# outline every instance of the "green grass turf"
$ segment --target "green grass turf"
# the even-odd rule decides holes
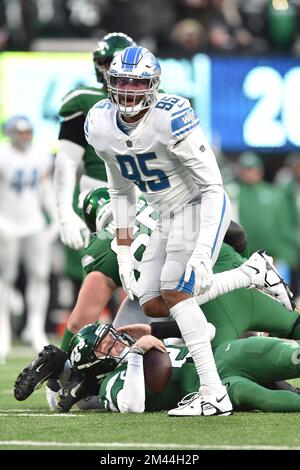
[[[11,391],[18,372],[32,360],[33,354],[23,349],[22,354],[16,350],[14,355],[9,358],[6,365],[0,365],[0,449],[143,449],[186,450],[206,448],[211,449],[264,448],[269,446],[277,448],[300,448],[299,415],[295,413],[289,414],[237,413],[230,417],[190,418],[170,418],[164,413],[146,413],[142,415],[125,415],[92,411],[88,412],[72,411],[67,415],[56,415],[48,410],[43,387],[24,402],[16,401]]]

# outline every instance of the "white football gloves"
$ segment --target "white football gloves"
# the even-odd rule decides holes
[[[193,292],[194,296],[202,294],[209,290],[212,285],[213,281],[212,261],[208,250],[204,249],[199,249],[195,248],[195,249],[187,263],[184,278],[184,282],[189,282],[192,272],[194,272],[195,278],[194,288]]]
[[[131,256],[130,246],[118,245],[118,250],[117,257],[119,268],[119,274],[122,285],[124,290],[128,296],[130,300],[134,300],[134,291],[136,287],[136,284]]]
[[[86,225],[73,210],[61,213],[58,210],[58,216],[60,224],[60,234],[61,240],[64,244],[73,249],[78,250],[82,249],[88,245],[90,236],[90,232]]]

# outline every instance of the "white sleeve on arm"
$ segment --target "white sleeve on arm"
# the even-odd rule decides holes
[[[117,396],[118,407],[121,413],[143,413],[145,408],[145,386],[144,379],[143,360],[143,356],[138,354],[128,353],[128,358],[126,375],[124,383],[124,386]]]
[[[75,186],[77,170],[82,160],[85,150],[83,147],[70,141],[64,140],[59,140],[58,151],[55,161],[54,180],[54,187],[56,203],[59,212],[62,210],[73,210],[73,194]]]
[[[212,256],[215,242],[219,230],[219,226],[222,220],[226,205],[228,205],[228,199],[221,185],[211,185],[202,189],[201,210],[201,228],[197,242],[197,247],[206,247]]]
[[[188,167],[191,172],[193,180],[198,187],[201,194],[201,229],[197,243],[198,248],[201,245],[210,251],[212,250],[220,221],[226,202],[226,197],[223,188],[222,178],[220,172],[215,156],[200,127],[198,125],[186,138],[172,145],[170,149],[184,166]]]
[[[130,181],[123,177],[117,167],[112,163],[108,163],[106,160],[105,164],[107,175],[111,203],[114,220],[117,228],[133,228],[135,223],[136,205],[136,192],[135,185]]]
[[[175,154],[179,162],[191,170],[192,178],[201,191],[202,186],[212,185],[211,184],[223,185],[220,171],[214,154],[200,126],[196,126],[187,137],[182,140],[177,141],[172,140],[169,148],[172,153]]]

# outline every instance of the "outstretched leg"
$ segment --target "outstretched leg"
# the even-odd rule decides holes
[[[50,378],[58,378],[64,367],[64,365],[67,359],[67,354],[55,346],[53,345],[47,345],[27,367],[23,369],[16,379],[14,387],[14,395],[17,400],[22,401],[26,399],[45,381]]]

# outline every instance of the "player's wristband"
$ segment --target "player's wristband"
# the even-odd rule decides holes
[[[129,352],[128,353],[128,354],[131,353],[143,356],[144,355],[144,351],[140,348],[131,348]]]

